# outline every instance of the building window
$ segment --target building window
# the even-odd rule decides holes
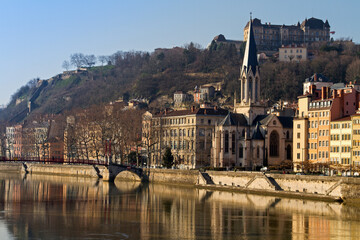
[[[239,149],[239,158],[243,158],[243,148],[242,144],[240,144]]]
[[[199,136],[205,136],[205,129],[201,128],[200,130],[199,128]]]
[[[235,154],[235,133],[232,133],[232,154]]]
[[[289,144],[286,149],[287,156],[287,160],[291,160],[291,147]]]
[[[275,131],[273,131],[270,135],[270,155],[271,157],[275,157],[279,156],[279,136],[277,132]]]
[[[225,132],[224,141],[225,141],[224,144],[224,149],[225,147],[224,152],[227,153],[229,152],[229,133],[227,132]]]

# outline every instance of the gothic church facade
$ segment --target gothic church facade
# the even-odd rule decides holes
[[[229,114],[218,124],[215,127],[212,140],[211,159],[211,165],[214,167],[244,167],[247,169],[256,169],[263,166],[291,166],[292,150],[292,117],[280,117],[270,114],[266,115],[265,106],[260,100],[261,81],[258,63],[256,45],[252,25],[252,21],[250,21],[249,32],[247,39],[243,63],[240,72],[239,84],[240,86],[240,99],[238,103],[235,96],[234,105],[234,112]]]

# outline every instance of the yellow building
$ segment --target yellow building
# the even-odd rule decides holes
[[[335,152],[338,142],[334,142],[332,160],[330,157],[330,122],[337,120],[345,121],[343,118],[351,115],[355,113],[359,103],[359,94],[353,87],[344,87],[340,89],[331,89],[327,87],[321,87],[321,91],[316,85],[309,86],[309,93],[299,97],[299,105],[298,116],[294,121],[293,136],[294,134],[293,143],[294,148],[293,153],[293,162],[294,170],[298,171],[306,165],[306,170],[326,171],[329,166],[334,164],[335,159],[338,159],[337,164],[344,164],[348,166],[350,161],[351,130],[347,129],[348,133],[342,133],[338,141],[350,141],[345,144],[350,146],[340,148],[338,152],[342,150],[342,153],[347,153],[341,157]],[[342,129],[349,126],[340,124]],[[346,121],[351,121],[349,117]],[[335,134],[338,134],[334,128]]]
[[[293,158],[292,156],[293,162],[293,170],[296,172],[304,172],[304,166],[307,162],[308,150],[308,107],[311,100],[311,95],[298,96],[298,102],[299,108],[298,117],[293,119]]]
[[[351,116],[352,126],[352,154],[351,165],[356,169],[360,168],[360,114],[356,114]]]
[[[330,159],[331,169],[335,168],[339,168],[339,164],[343,168],[349,168],[351,161],[351,144],[352,146],[351,137],[352,125],[351,121],[351,117],[346,117],[331,122],[330,137],[331,138],[330,145]]]

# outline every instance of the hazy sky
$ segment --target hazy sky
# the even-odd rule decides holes
[[[0,0],[0,105],[8,103],[12,94],[23,85],[33,78],[47,79],[59,73],[63,70],[61,66],[64,60],[68,60],[71,54],[79,52],[86,54],[109,55],[119,50],[125,51],[134,50],[152,51],[157,47],[169,48],[183,45],[190,42],[195,42],[205,47],[217,34],[224,34],[227,39],[239,40],[243,39],[243,29],[249,18],[249,13],[265,22],[290,25],[311,17],[329,20],[331,31],[336,31],[334,38],[351,37],[356,43],[360,43],[360,34],[359,17],[360,1],[308,0],[299,1],[261,0],[254,1],[228,0],[219,1],[211,0],[130,0],[126,1],[116,0]]]

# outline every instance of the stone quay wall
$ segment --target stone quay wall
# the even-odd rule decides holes
[[[192,185],[197,185],[198,183],[198,178],[199,172],[194,170],[182,170],[162,169],[146,169],[143,174],[144,176],[143,178],[147,181],[157,183],[173,184]]]
[[[13,172],[35,174],[52,175],[65,176],[86,177],[95,178],[104,177],[108,177],[108,171],[106,167],[102,166],[77,165],[48,164],[30,163],[19,163],[13,162],[15,163],[0,163],[0,172]]]
[[[336,201],[351,201],[360,202],[360,178],[340,177],[299,175],[263,173],[257,172],[227,172],[211,171],[201,172],[194,170],[149,169],[145,169],[140,175],[134,172],[110,166],[110,171],[107,167],[101,166],[71,165],[64,165],[29,163],[0,163],[0,172],[7,173],[15,172],[24,174],[69,176],[95,178],[101,178],[105,181],[113,180],[118,181],[128,180],[133,181],[147,181],[153,183],[196,186],[200,188],[253,193],[280,196],[299,198],[312,198],[321,200]]]

